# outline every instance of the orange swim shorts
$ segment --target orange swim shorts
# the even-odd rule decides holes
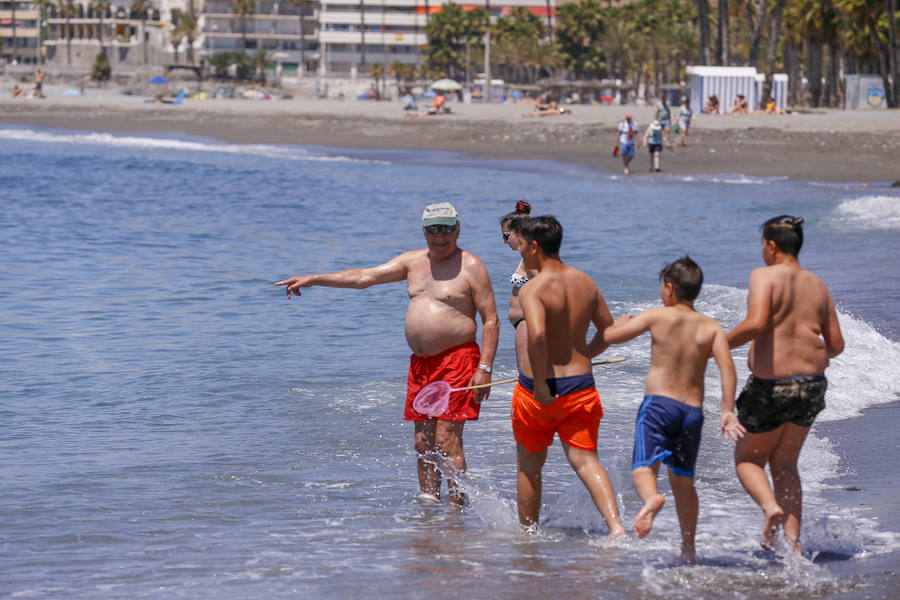
[[[430,420],[428,416],[419,413],[412,408],[413,401],[420,390],[428,384],[437,381],[444,381],[454,388],[467,386],[479,363],[480,355],[479,346],[474,341],[454,347],[432,356],[423,356],[411,355],[407,383],[407,393],[404,414],[404,419],[413,421]],[[452,421],[477,420],[481,405],[474,401],[474,390],[451,392],[447,411],[436,419]]]
[[[535,401],[533,394],[523,385],[521,376],[514,389],[512,401],[512,426],[516,441],[530,452],[539,452],[552,445],[554,433],[558,433],[560,440],[567,445],[580,449],[593,450],[597,448],[598,429],[603,413],[599,394],[593,384],[588,387],[560,395],[549,407]]]

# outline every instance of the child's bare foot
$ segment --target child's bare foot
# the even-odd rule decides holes
[[[657,494],[645,502],[635,519],[633,525],[635,533],[639,538],[643,538],[650,533],[654,518],[664,505],[665,499],[661,494]]]
[[[616,523],[615,527],[610,527],[610,531],[608,535],[608,539],[612,540],[617,539],[625,535],[626,535],[626,531],[624,527],[620,523]]]
[[[765,510],[766,519],[761,543],[763,548],[767,550],[774,550],[775,542],[775,537],[779,529],[785,521],[785,516],[781,507],[776,504]]]
[[[684,564],[693,565],[697,563],[696,557],[696,553],[694,549],[684,549],[683,547],[681,554],[681,559]]]

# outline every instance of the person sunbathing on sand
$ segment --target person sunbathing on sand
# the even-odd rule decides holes
[[[732,107],[729,109],[728,114],[748,114],[749,110],[745,96],[739,93]]]
[[[687,563],[696,563],[695,536],[698,514],[698,499],[693,480],[703,421],[704,376],[708,359],[713,356],[721,373],[722,399],[720,426],[724,439],[738,440],[745,433],[734,412],[736,375],[725,332],[715,320],[696,311],[692,305],[702,286],[702,270],[691,258],[685,256],[663,268],[659,275],[661,283],[660,297],[665,307],[647,310],[636,317],[624,315],[603,332],[603,343],[623,343],[649,331],[652,339],[650,368],[647,376],[645,396],[636,420],[632,470],[633,485],[644,504],[632,524],[635,532],[640,539],[650,534],[654,518],[666,502],[656,486],[661,461],[669,465],[669,477],[681,530],[681,558]]]

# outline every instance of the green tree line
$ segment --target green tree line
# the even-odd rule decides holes
[[[532,84],[542,79],[620,79],[637,86],[647,83],[650,88],[685,80],[685,66],[696,64],[751,66],[768,75],[767,86],[774,72],[788,72],[790,103],[817,106],[840,106],[844,99],[840,73],[878,74],[883,79],[888,106],[900,106],[900,86],[896,85],[900,55],[896,31],[898,0],[718,0],[713,11],[709,0],[639,0],[620,7],[597,0],[584,1],[560,5],[552,18],[540,17],[518,6],[509,15],[490,20],[484,8],[465,10],[453,3],[444,4],[440,13],[431,16],[426,26],[425,72],[469,81],[474,73],[484,72],[484,38],[489,27],[491,34],[491,72],[511,83]]]

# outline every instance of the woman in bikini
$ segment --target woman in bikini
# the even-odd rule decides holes
[[[536,273],[527,271],[521,259],[509,279],[512,285],[508,317],[515,330],[515,345],[517,364],[519,373],[531,377],[532,373],[527,354],[527,326],[519,297],[520,288],[528,282]],[[503,240],[513,251],[518,252],[521,241],[520,233],[522,224],[528,219],[531,209],[530,204],[524,200],[518,200],[514,211],[501,218],[500,223]]]

